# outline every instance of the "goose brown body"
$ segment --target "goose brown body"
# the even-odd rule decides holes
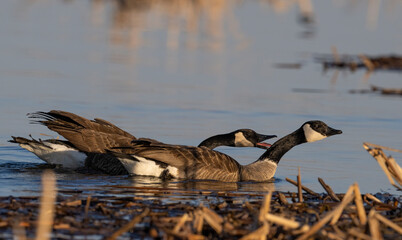
[[[317,141],[336,134],[340,134],[343,132],[327,126],[324,122],[315,120],[304,123],[300,128],[277,141],[256,161],[247,165],[242,165],[226,154],[202,147],[195,147],[175,145],[160,144],[144,141],[133,141],[133,145],[129,152],[131,158],[125,160],[124,156],[119,158],[130,174],[143,175],[144,169],[144,165],[147,163],[151,164],[156,162],[165,164],[166,166],[160,165],[158,170],[165,169],[165,171],[158,171],[154,176],[167,176],[166,170],[171,177],[186,179],[198,179],[215,180],[231,182],[244,181],[266,181],[271,179],[275,173],[279,162],[283,155],[295,146],[304,143]]]
[[[131,143],[133,140],[144,141],[162,146],[167,145],[153,139],[145,138],[138,138],[105,120],[97,118],[90,120],[75,114],[68,112],[56,110],[48,112],[36,112],[27,115],[34,120],[31,122],[42,124],[66,138],[68,141],[57,140],[55,139],[43,140],[28,139],[19,137],[15,137],[9,142],[18,143],[22,147],[34,153],[40,158],[49,163],[62,163],[63,161],[72,168],[84,165],[88,168],[101,171],[113,175],[128,174],[127,170],[115,156],[116,153],[129,153],[132,147]],[[261,142],[265,140],[277,136],[259,134],[250,129],[240,129],[233,132],[226,134],[215,135],[203,141],[199,146],[206,148],[214,148],[223,145],[237,147],[254,147],[267,148],[268,144]],[[63,159],[62,151],[67,148],[69,152],[78,152],[79,160],[74,159],[69,156]],[[57,160],[51,159],[53,153],[57,153]],[[115,154],[108,154],[111,150]],[[70,164],[69,162],[75,162],[75,165]]]

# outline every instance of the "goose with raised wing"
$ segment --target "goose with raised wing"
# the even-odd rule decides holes
[[[112,155],[106,153],[109,151],[124,153],[126,149],[131,148],[131,142],[134,140],[148,141],[156,144],[164,144],[155,140],[146,138],[137,138],[109,122],[105,120],[97,118],[90,120],[69,112],[53,110],[49,112],[38,112],[29,114],[29,118],[36,119],[32,122],[47,126],[50,130],[54,131],[63,136],[68,141],[55,139],[41,140],[29,139],[21,137],[14,137],[10,142],[19,144],[22,147],[32,152],[47,163],[58,165],[64,168],[73,169],[81,168],[85,166],[91,169],[98,170],[110,174],[129,174],[121,163]],[[257,133],[250,129],[240,129],[230,133],[217,135],[204,140],[199,146],[212,149],[219,146],[250,147],[268,148],[270,145],[262,141],[275,137],[275,135],[265,135]]]
[[[249,181],[266,181],[270,179],[274,176],[279,162],[284,154],[294,147],[302,143],[313,142],[323,139],[327,137],[342,133],[342,131],[330,127],[322,121],[315,120],[304,123],[300,128],[275,142],[272,146],[253,163],[246,165],[242,165],[228,155],[207,148],[175,145],[160,144],[147,141],[133,141],[130,151],[130,155],[124,154],[125,155],[116,154],[117,158],[121,161],[130,174],[139,175],[145,175],[159,177],[168,177],[184,179],[215,180],[228,182]]]

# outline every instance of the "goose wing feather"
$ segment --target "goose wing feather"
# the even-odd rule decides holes
[[[107,149],[111,149],[115,147],[129,146],[131,141],[136,138],[134,136],[111,123],[105,120],[97,118],[93,120],[90,120],[69,112],[54,110],[47,112],[37,112],[29,114],[29,117],[35,119],[40,119],[32,121],[46,126],[51,130],[56,132],[68,140],[77,148],[82,151],[89,152],[95,152],[104,153]]]

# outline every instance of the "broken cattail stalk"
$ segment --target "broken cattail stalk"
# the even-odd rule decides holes
[[[278,216],[268,213],[265,216],[268,221],[293,229],[294,229],[298,228],[302,226],[300,223],[293,220],[287,219],[283,217]],[[308,231],[309,227],[306,225],[302,227],[303,231]]]
[[[371,238],[371,237],[361,232],[357,229],[356,228],[352,228],[348,230],[348,234],[353,236],[359,239],[368,240],[372,239]]]
[[[203,215],[204,218],[207,223],[219,234],[222,232],[222,228],[223,218],[216,213],[212,210],[205,207],[202,207]]]
[[[399,189],[401,189],[402,188],[395,184],[394,178],[399,180],[399,174],[400,166],[395,163],[396,165],[393,164],[392,160],[391,160],[393,167],[391,167],[393,170],[394,174],[391,173],[387,165],[389,161],[388,159],[382,150],[383,149],[377,148],[371,148],[365,143],[363,143],[363,147],[375,158],[382,169],[386,175],[388,179],[391,184],[392,185]],[[402,179],[402,175],[400,178]]]
[[[308,188],[301,184],[303,190],[308,193],[315,196],[319,197],[320,195],[312,190]],[[296,181],[293,180],[288,178],[284,178],[287,179],[285,180],[292,184],[296,186],[298,186]]]
[[[354,187],[355,186],[351,185],[343,198],[341,203],[338,205],[334,211],[334,214],[332,219],[330,223],[332,225],[336,224],[342,213],[344,209],[349,203],[353,201],[354,195]]]
[[[357,210],[358,215],[360,222],[361,225],[366,225],[367,221],[366,213],[365,211],[363,202],[358,184],[357,182],[355,183],[354,184],[355,202]]]
[[[366,142],[365,142],[362,144],[368,146],[366,147],[376,148],[380,148],[385,150],[397,152],[402,153],[402,150],[397,149],[388,147],[375,144]]]
[[[371,194],[370,193],[366,193],[364,196],[375,202],[382,204],[386,204],[384,203],[380,200]]]
[[[326,191],[331,198],[332,199],[335,201],[341,202],[340,201],[340,200],[333,191],[331,187],[325,183],[323,179],[322,178],[318,178],[318,180],[322,186]]]
[[[193,226],[196,231],[197,234],[198,232],[198,234],[202,232],[203,222],[204,224],[203,212],[200,210],[196,210],[194,213],[194,219]]]
[[[91,200],[91,196],[89,195],[87,198],[86,204],[85,207],[85,212],[84,219],[87,220],[88,218],[88,214]]]
[[[321,229],[324,225],[328,223],[334,215],[335,212],[333,211],[331,211],[323,218],[318,222],[311,227],[310,230],[305,233],[296,239],[299,240],[303,240],[307,239]]]
[[[278,195],[279,195],[279,199],[282,204],[287,205],[288,203],[288,202],[285,195],[283,193],[279,192]]]
[[[302,203],[303,201],[302,188],[301,184],[301,180],[300,167],[298,167],[298,174],[297,178],[298,190],[298,194],[299,202]]]
[[[176,225],[173,230],[174,233],[178,233],[179,231],[185,223],[189,218],[189,216],[186,212],[185,215],[184,213],[182,217],[181,217]]]
[[[45,240],[50,239],[50,234],[52,229],[54,213],[55,206],[56,190],[56,183],[55,174],[50,170],[46,170],[42,175],[42,192],[40,206],[40,212],[39,216],[36,236],[36,240]]]
[[[272,195],[272,193],[271,191],[266,195],[264,197],[263,202],[260,209],[259,216],[259,223],[264,222],[265,218],[265,215],[269,212]]]
[[[371,236],[373,240],[379,240],[383,239],[381,235],[379,223],[375,215],[376,215],[376,211],[373,209],[371,209],[368,216],[369,227]]]
[[[264,222],[262,226],[256,230],[246,235],[239,239],[242,240],[253,240],[258,239],[262,240],[267,239],[267,236],[269,232],[269,226],[267,222]]]
[[[380,221],[384,223],[384,224],[398,232],[398,233],[402,235],[402,228],[393,222],[389,220],[380,214],[379,213],[375,213],[375,217]]]
[[[146,208],[142,213],[136,216],[129,222],[125,225],[112,234],[111,236],[106,239],[108,240],[112,240],[117,239],[117,238],[131,229],[145,217],[149,214],[150,210],[149,208]]]
[[[375,67],[371,60],[364,55],[359,55],[360,60],[361,60],[367,69],[368,71],[372,71],[376,68]]]

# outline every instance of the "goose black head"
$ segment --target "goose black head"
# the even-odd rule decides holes
[[[314,121],[309,121],[303,124],[302,127],[305,137],[307,142],[313,142],[324,139],[325,138],[334,135],[343,133],[341,132],[343,131],[329,127],[328,125],[321,121],[317,120],[312,120]]]
[[[266,149],[270,147],[271,145],[267,143],[263,142],[264,141],[271,138],[278,137],[275,135],[266,135],[257,133],[253,130],[249,129],[240,129],[231,133],[232,136],[234,136],[234,142],[233,146],[238,147],[256,147]]]

